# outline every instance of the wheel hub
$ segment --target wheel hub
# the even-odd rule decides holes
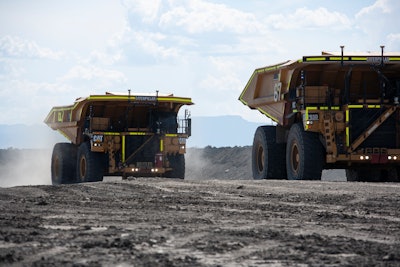
[[[262,146],[263,145],[259,145],[257,151],[257,168],[259,172],[259,173],[263,172],[264,168],[265,156],[264,150]]]
[[[296,143],[295,142],[292,146],[291,151],[291,166],[293,171],[297,173],[299,168],[300,158],[299,151],[298,147]]]
[[[56,179],[61,178],[59,177],[60,165],[60,161],[58,157],[55,157],[53,163],[53,169],[54,173],[53,173]]]
[[[83,155],[80,159],[79,170],[80,178],[83,179],[86,175],[87,168],[86,163],[86,159]]]

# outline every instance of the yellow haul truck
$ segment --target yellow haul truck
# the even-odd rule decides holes
[[[340,53],[323,53],[317,56],[305,56],[301,59],[256,69],[238,99],[252,109],[256,109],[277,123],[276,126],[262,126],[257,129],[254,137],[252,153],[252,170],[254,179],[273,179],[286,178],[295,180],[320,179],[323,169],[346,169],[347,181],[400,181],[400,53],[384,53],[382,45],[380,53],[343,53],[343,46]]]
[[[54,147],[51,162],[51,175],[53,184],[59,184],[101,181],[106,174],[112,176],[121,175],[124,179],[128,176],[159,176],[179,178],[184,179],[185,171],[185,164],[186,140],[191,134],[191,121],[189,112],[185,111],[185,116],[182,120],[177,117],[178,112],[183,105],[192,105],[192,99],[172,95],[150,94],[131,94],[129,90],[128,94],[107,93],[103,95],[90,95],[89,97],[77,99],[73,105],[52,108],[45,121],[48,126],[62,133],[72,143],[57,143]]]

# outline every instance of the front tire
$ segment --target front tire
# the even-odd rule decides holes
[[[286,156],[286,166],[288,178],[290,180],[320,180],[321,178],[324,162],[324,148],[320,141],[317,133],[309,132],[304,131],[302,124],[294,124],[290,130],[287,143]]]
[[[166,173],[166,177],[169,178],[173,178],[184,179],[185,175],[185,159],[184,154],[176,154],[178,155],[174,155],[168,156],[169,163],[172,170]]]
[[[77,163],[77,182],[95,182],[103,180],[103,169],[102,162],[103,162],[101,153],[92,152],[90,148],[90,142],[85,142],[80,145],[78,150]]]
[[[252,169],[253,179],[257,180],[262,179],[283,179],[286,177],[285,162],[285,144],[280,144],[276,143],[276,126],[262,126],[257,128],[254,137],[252,149]]]
[[[52,184],[55,185],[63,184],[67,184],[75,182],[76,155],[76,146],[72,144],[68,143],[58,143],[54,145],[51,161],[51,174]]]

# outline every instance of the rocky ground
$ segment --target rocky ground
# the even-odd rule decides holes
[[[189,151],[186,159],[199,160],[204,159],[204,167],[188,170],[188,180],[153,178],[139,178],[122,181],[118,178],[106,178],[104,182],[55,186],[45,185],[2,187],[0,191],[0,266],[400,266],[400,183],[370,183],[342,182],[341,173],[329,172],[323,181],[250,180],[249,170],[243,171],[248,163],[248,148],[232,148],[218,149],[209,147],[202,150]],[[331,179],[336,174],[335,182]]]

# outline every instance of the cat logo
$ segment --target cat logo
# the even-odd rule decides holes
[[[93,135],[93,142],[98,143],[102,143],[103,141],[104,136],[102,135]]]

